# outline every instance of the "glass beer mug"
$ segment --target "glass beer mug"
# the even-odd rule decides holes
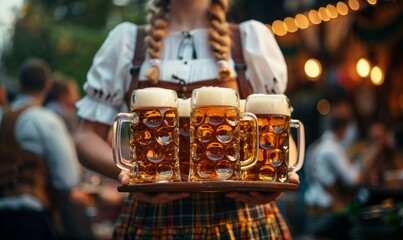
[[[192,99],[188,98],[186,99],[178,98],[179,112],[179,150],[180,172],[182,181],[188,181],[189,170],[190,160],[190,100]]]
[[[193,90],[191,100],[190,129],[190,147],[191,153],[190,158],[189,181],[241,180],[241,169],[246,169],[251,167],[257,162],[257,151],[258,145],[256,140],[254,145],[255,149],[255,155],[252,160],[245,163],[241,161],[240,152],[240,120],[243,119],[250,121],[254,121],[256,128],[254,133],[258,134],[256,115],[246,112],[241,115],[239,107],[240,106],[238,93],[234,89],[217,87],[203,87]]]
[[[175,91],[161,88],[146,88],[132,91],[130,107],[130,113],[119,113],[115,118],[113,126],[113,134],[112,145],[115,164],[121,169],[131,172],[131,183],[160,182],[169,182],[180,181],[179,158],[179,140],[178,117],[178,106],[177,95]],[[125,122],[130,123],[130,159],[125,159],[122,155],[121,132],[122,125]]]
[[[305,142],[305,134],[303,122],[295,119],[291,119],[291,106],[288,97],[282,94],[252,94],[246,99],[245,110],[254,113],[258,119],[259,131],[259,151],[257,163],[251,168],[244,171],[242,176],[243,180],[256,181],[288,182],[288,172],[293,171],[295,172],[301,169],[304,160]],[[296,162],[290,162],[289,158],[290,154],[290,128],[297,128],[297,136],[298,156]]]

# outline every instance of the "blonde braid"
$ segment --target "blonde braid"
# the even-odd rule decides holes
[[[151,0],[148,5],[148,9],[149,13],[148,17],[149,25],[147,29],[147,36],[145,37],[145,41],[147,45],[147,52],[150,58],[151,66],[143,75],[153,84],[157,84],[160,77],[159,67],[161,52],[163,44],[163,38],[167,35],[169,22],[166,15],[168,11],[169,0]]]
[[[212,53],[217,62],[219,72],[218,75],[218,81],[226,81],[230,79],[231,73],[228,63],[231,41],[229,34],[229,29],[228,25],[226,21],[226,13],[228,9],[228,0],[212,0],[208,11],[209,19],[210,24],[208,33],[209,37],[209,42]]]

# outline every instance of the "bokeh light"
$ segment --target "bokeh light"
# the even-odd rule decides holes
[[[326,9],[328,8],[320,7],[318,13],[319,17],[322,21],[326,21],[325,22],[330,20],[331,19],[330,14],[330,12]]]
[[[320,24],[322,21],[319,16],[318,11],[314,10],[310,10],[308,14],[309,20],[314,24]]]
[[[358,75],[363,78],[368,77],[370,72],[370,65],[368,60],[364,58],[360,58],[357,63],[356,68]]]
[[[294,19],[290,17],[288,17],[284,19],[284,22],[287,28],[287,31],[291,33],[295,32],[299,29],[298,28],[296,24]]]
[[[309,21],[308,17],[304,16],[306,15],[301,14],[297,14],[295,17],[295,21],[297,26],[301,29],[305,29],[309,27]]]
[[[279,36],[285,36],[283,35],[287,34],[287,27],[284,22],[279,20],[275,20],[272,24],[272,29],[275,34]]]
[[[348,3],[348,4],[350,8],[350,9],[355,10],[353,11],[359,10],[360,6],[360,3],[356,0],[349,0]]]
[[[384,76],[383,72],[381,68],[377,66],[375,66],[371,69],[370,76],[371,82],[376,86],[382,85],[384,81]]]
[[[334,5],[330,4],[329,3],[326,7],[326,8],[329,12],[331,18],[337,18],[338,14],[339,14],[336,7]]]
[[[320,62],[316,59],[315,59],[312,58],[307,60],[304,66],[304,70],[307,77],[311,80],[317,80],[320,76],[322,72],[322,67]]]
[[[320,99],[318,102],[316,108],[317,106],[317,111],[322,115],[327,115],[330,111],[331,106],[330,105],[329,101],[328,101],[325,99]]]
[[[344,16],[347,15],[349,10],[347,5],[346,4],[342,2],[338,2],[336,6],[337,10],[339,14]]]

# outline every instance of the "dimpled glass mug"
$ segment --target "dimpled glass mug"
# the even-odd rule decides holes
[[[304,160],[305,138],[304,126],[301,121],[295,119],[291,119],[291,106],[288,97],[282,94],[252,94],[247,97],[245,105],[245,110],[253,113],[258,117],[259,133],[259,155],[257,163],[253,167],[243,171],[243,180],[256,181],[288,182],[288,174],[291,170],[295,172],[301,169]],[[298,157],[295,163],[289,162],[290,138],[290,128],[297,128],[297,135]]]
[[[189,168],[190,162],[190,100],[192,99],[188,98],[186,99],[178,98],[179,110],[179,143],[180,145],[179,149],[180,171],[182,181],[188,181]]]
[[[247,112],[243,113],[241,118],[239,98],[237,91],[231,88],[213,87],[204,87],[193,90],[191,100],[190,129],[190,147],[191,153],[190,158],[189,181],[210,181],[233,180],[241,180],[242,169],[246,169],[251,167],[257,162],[257,140],[255,144],[256,153],[254,158],[246,164],[241,164],[240,149],[240,120],[245,119],[255,122],[256,129],[256,133],[258,132],[257,125],[257,120],[255,115]]]
[[[113,126],[113,138],[112,145],[115,164],[121,169],[131,172],[131,183],[147,183],[170,182],[180,181],[179,160],[179,140],[178,117],[178,106],[177,95],[175,91],[161,88],[145,88],[132,91],[130,107],[130,113],[119,113],[115,118]],[[130,123],[130,159],[125,159],[122,155],[121,135],[122,123],[126,122]]]

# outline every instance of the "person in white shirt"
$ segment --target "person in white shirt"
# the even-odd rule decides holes
[[[0,190],[0,227],[1,237],[5,239],[55,239],[56,233],[52,223],[51,213],[54,209],[58,200],[69,197],[71,189],[79,183],[79,164],[73,142],[62,120],[55,114],[42,106],[47,93],[51,86],[49,66],[44,60],[33,58],[25,61],[21,66],[19,83],[21,91],[7,109],[0,111],[1,132],[0,136],[0,167],[1,171]]]
[[[304,169],[306,180],[307,188],[304,193],[304,200],[307,212],[308,221],[304,221],[308,224],[307,231],[310,235],[325,237],[336,237],[337,234],[346,234],[346,229],[337,225],[340,223],[344,224],[349,221],[337,214],[342,212],[352,199],[351,187],[356,186],[360,181],[360,171],[348,158],[345,150],[341,143],[347,129],[349,119],[336,113],[332,113],[329,122],[329,128],[322,134],[320,138],[308,147]]]

